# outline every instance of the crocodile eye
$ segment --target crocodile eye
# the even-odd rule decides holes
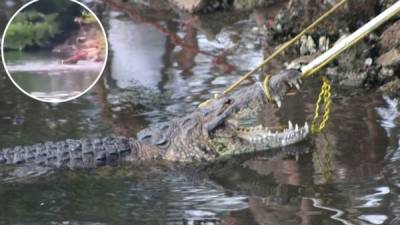
[[[233,103],[233,100],[231,99],[227,99],[224,104],[225,105],[229,105]]]
[[[232,99],[228,99],[224,101],[223,105],[220,109],[217,115],[219,116],[220,115],[224,112],[225,112],[226,108],[227,110],[229,106],[230,105],[232,104],[234,100]]]

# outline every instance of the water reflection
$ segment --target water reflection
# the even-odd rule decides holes
[[[153,29],[152,28],[142,24],[134,23],[130,20],[126,19],[111,18],[109,22],[109,39],[113,56],[113,61],[119,63],[111,63],[111,77],[116,81],[119,88],[127,88],[133,81],[140,82],[141,85],[149,87],[156,87],[161,80],[160,73],[162,66],[162,56],[166,39],[166,37]]]
[[[135,168],[120,168],[118,169],[103,169],[94,173],[87,174],[81,173],[60,173],[42,178],[29,183],[13,184],[1,184],[0,189],[0,222],[10,224],[31,221],[40,218],[41,223],[49,224],[53,221],[59,223],[70,221],[74,224],[85,224],[85,221],[98,222],[106,224],[173,224],[190,223],[188,224],[207,222],[211,224],[220,223],[221,216],[227,211],[239,211],[248,208],[246,197],[238,195],[232,196],[228,195],[221,189],[211,183],[191,181],[180,175],[160,174],[147,175],[143,178],[137,171],[135,175],[129,175],[129,171]],[[13,193],[20,193],[20,198],[15,198]]]

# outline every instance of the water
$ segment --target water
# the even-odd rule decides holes
[[[125,224],[134,222],[138,224],[174,224],[187,220],[191,221],[195,220],[216,222],[227,210],[233,209],[237,210],[246,209],[248,205],[245,196],[227,196],[223,189],[215,188],[205,183],[187,181],[183,176],[167,174],[161,174],[138,178],[129,174],[111,169],[102,169],[98,172],[89,174],[81,173],[73,173],[59,174],[39,180],[29,184],[1,184],[0,195],[2,200],[1,223],[11,224],[16,223],[40,224],[53,222],[60,223],[68,221],[74,224],[94,224],[98,222],[106,224]],[[11,192],[20,193],[19,201]]]
[[[398,224],[400,213],[398,194],[400,189],[400,177],[398,171],[400,164],[400,125],[398,100],[369,93],[334,87],[332,112],[329,124],[325,132],[315,137],[312,152],[298,157],[266,153],[256,156],[243,156],[225,163],[217,163],[201,169],[172,171],[162,164],[139,168],[128,165],[91,171],[46,171],[41,168],[0,168],[0,224],[250,224]],[[259,10],[246,13],[222,13],[211,18],[191,18],[176,15],[165,10],[153,11],[139,4],[132,4],[129,15],[107,8],[102,11],[110,42],[111,59],[104,75],[91,92],[70,103],[48,104],[32,100],[16,90],[3,71],[0,76],[0,148],[60,139],[102,136],[113,134],[131,136],[148,125],[190,112],[201,102],[219,92],[271,52],[272,47],[263,45],[262,26],[258,26],[260,15],[273,15],[274,11]],[[298,123],[311,120],[320,82],[316,79],[305,82],[300,94],[288,97],[282,109],[269,112],[263,119],[265,123],[284,123],[289,119]],[[273,73],[280,69],[287,58],[276,59],[269,72]]]
[[[57,56],[52,54],[53,53],[44,51],[42,52],[27,52],[23,53],[15,52],[5,52],[5,58],[8,72],[19,87],[32,96],[47,101],[57,102],[72,98],[79,95],[91,86],[97,78],[102,68],[102,63],[81,61],[76,65],[63,65],[57,60]]]

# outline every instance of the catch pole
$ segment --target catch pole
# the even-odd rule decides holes
[[[317,72],[343,52],[358,42],[384,23],[400,12],[400,1],[397,1],[396,3],[384,11],[376,17],[347,37],[340,41],[330,49],[312,61],[307,65],[301,68],[302,74],[302,79],[310,76]]]

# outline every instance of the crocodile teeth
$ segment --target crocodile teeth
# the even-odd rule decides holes
[[[275,100],[278,107],[279,108],[280,108],[282,104],[281,99],[280,101],[277,97]]]
[[[295,83],[295,86],[297,90],[300,90],[300,86],[299,83]]]
[[[296,143],[303,140],[309,133],[309,126],[307,122],[301,127],[297,124],[293,125],[292,121],[288,121],[288,128],[284,129],[280,131],[275,131],[264,127],[260,130],[255,130],[255,128],[251,129],[254,133],[246,133],[248,132],[238,133],[239,137],[244,139],[257,146],[263,148],[264,145],[266,149],[273,147],[280,147],[285,146]],[[259,127],[261,126],[256,126]]]

